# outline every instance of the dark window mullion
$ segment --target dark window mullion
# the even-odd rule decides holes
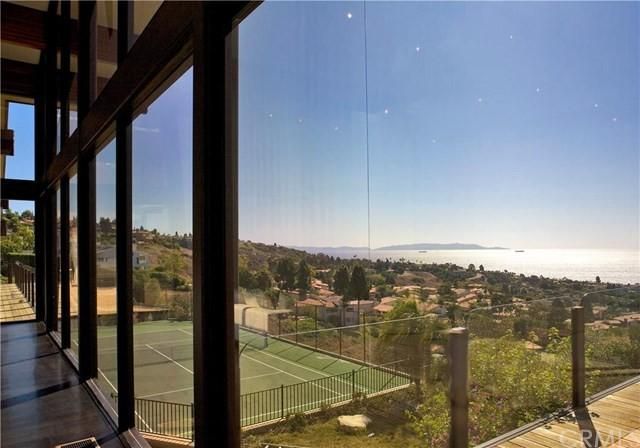
[[[45,86],[45,164],[47,169],[55,158],[57,137],[57,106],[58,94],[57,71],[57,46],[58,38],[56,9],[58,2],[50,2],[46,24],[47,46],[45,50],[45,69],[46,73]],[[45,207],[45,260],[46,265],[45,274],[45,315],[47,330],[52,331],[57,331],[58,299],[57,277],[58,273],[57,261],[56,220],[56,190],[52,188],[46,192]]]
[[[70,348],[71,339],[70,332],[70,276],[69,272],[70,258],[69,192],[69,178],[66,174],[60,182],[60,217],[60,279],[61,285],[60,289],[61,313],[61,341],[63,349]],[[69,135],[69,112],[70,108],[69,101],[70,81],[71,77],[70,68],[70,1],[65,1],[61,3],[62,20],[60,28],[61,58],[60,116],[61,123],[60,128],[60,148],[62,148]]]
[[[117,258],[116,262],[117,276],[117,335],[118,423],[120,432],[135,427],[134,398],[133,330],[133,292],[132,269],[132,150],[131,107],[127,105],[121,109],[116,121],[116,242]],[[118,5],[118,62],[123,61],[128,51],[133,19],[133,2],[121,1]]]
[[[79,280],[78,288],[79,294],[79,353],[80,375],[84,380],[97,376],[97,341],[96,278],[96,212],[95,208],[96,184],[95,158],[92,151],[86,151],[79,157],[78,168],[78,240]],[[79,27],[78,94],[78,119],[80,128],[87,115],[96,94],[96,1],[80,1],[79,6]]]
[[[234,321],[234,295],[237,284],[237,31],[232,28],[233,20],[247,3],[243,2],[202,2],[199,6],[194,22],[193,46],[194,50],[193,177],[193,311],[194,317],[194,390],[195,446],[215,446],[236,447],[240,445],[239,379],[238,352]],[[215,295],[222,300],[208,300]]]

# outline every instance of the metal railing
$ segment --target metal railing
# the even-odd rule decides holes
[[[528,306],[540,301],[563,300],[565,305],[571,305],[570,328],[570,370],[565,373],[571,376],[571,407],[575,409],[584,408],[587,401],[587,376],[627,376],[637,375],[640,371],[632,368],[627,369],[613,366],[601,368],[596,368],[589,366],[589,357],[594,355],[587,352],[588,339],[585,335],[586,322],[585,315],[585,309],[590,309],[589,314],[593,314],[591,302],[593,296],[622,293],[640,294],[640,286],[607,289],[588,293],[579,298],[565,296],[552,299],[544,299],[516,304],[502,305],[498,307]],[[449,444],[450,448],[457,448],[468,447],[469,443],[469,354],[469,332],[466,326],[449,330],[448,352],[449,368],[450,431]],[[469,316],[488,310],[480,308],[470,312]],[[481,445],[491,446],[498,439],[494,439]],[[471,323],[469,317],[464,321],[468,327]],[[504,311],[501,317],[506,317]],[[588,316],[591,321],[593,316]]]
[[[32,308],[35,308],[36,286],[35,268],[18,261],[14,261],[10,267],[10,273],[9,282],[15,284]]]
[[[135,411],[136,427],[145,432],[155,434],[166,435],[193,440],[193,404],[187,404],[135,398]]]
[[[194,428],[194,418],[193,403],[188,404],[146,399],[140,398],[135,398],[134,402],[135,410],[135,426],[142,432],[147,433],[193,440]],[[118,398],[117,394],[110,394],[117,407],[117,402]]]
[[[350,401],[357,397],[364,397],[405,387],[411,384],[411,380],[403,375],[398,375],[393,371],[380,368],[363,368],[340,374],[308,381],[240,395],[241,427],[249,426],[285,418],[290,415],[318,410],[324,407]]]

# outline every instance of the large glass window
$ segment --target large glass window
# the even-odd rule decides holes
[[[69,293],[70,323],[70,339],[71,343],[70,348],[77,356],[79,343],[78,322],[79,318],[78,309],[78,283],[79,275],[78,252],[78,223],[77,208],[78,202],[77,175],[73,174],[69,180],[69,275],[70,289]]]
[[[241,425],[269,424],[272,430],[246,437],[248,442],[304,446],[447,446],[450,428],[445,328],[466,324],[470,332],[470,440],[476,445],[565,406],[571,400],[570,307],[582,301],[587,309],[590,367],[606,365],[624,372],[638,353],[623,327],[605,333],[607,316],[630,321],[637,292],[623,286],[640,282],[639,246],[640,198],[638,166],[640,141],[638,4],[618,3],[380,2],[265,2],[239,25],[239,286],[235,318],[239,328]],[[355,433],[336,424],[336,416],[364,413],[370,419],[366,431]],[[591,376],[590,391],[598,391],[622,379]],[[611,355],[615,343],[627,347]]]
[[[115,399],[117,395],[117,302],[116,279],[116,230],[115,209],[115,139],[98,153],[95,160],[96,166],[96,276],[98,355],[98,376],[97,381],[105,396],[112,398],[116,410]]]
[[[8,203],[8,208],[2,210],[1,223],[1,241],[0,250],[2,283],[0,287],[2,291],[2,305],[0,309],[0,322],[18,321],[35,319],[35,264],[34,241],[34,204],[30,201],[12,201]]]
[[[160,433],[188,439],[192,437],[193,367],[192,278],[192,112],[193,72],[189,70],[156,98],[133,122],[133,286],[135,391],[138,429],[144,432]]]
[[[5,165],[3,168],[3,177],[13,179],[34,180],[34,134],[35,130],[34,121],[34,109],[33,105],[10,102],[8,108],[8,128],[13,131],[14,145],[14,151],[13,155],[2,156]]]
[[[58,301],[57,306],[58,309],[57,314],[57,325],[56,327],[58,332],[62,332],[62,327],[61,323],[62,317],[62,299],[63,301],[61,290],[61,191],[59,187],[56,190],[56,217],[55,221],[56,233],[55,231],[56,239],[55,247],[57,264],[56,275],[56,284]]]

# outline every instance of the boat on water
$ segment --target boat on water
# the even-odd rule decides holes
[[[427,253],[427,251],[425,250],[421,250],[417,252],[421,253]]]
[[[525,250],[515,250],[516,254],[517,253],[525,252]]]

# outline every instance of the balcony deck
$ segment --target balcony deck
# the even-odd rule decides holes
[[[103,448],[122,448],[129,446],[122,441],[75,372],[47,334],[42,323],[27,322],[2,326],[0,331],[1,347],[1,418],[0,445],[4,448],[50,448],[59,444],[94,436]]]
[[[11,283],[0,285],[0,323],[20,321],[35,320],[35,314],[33,309],[15,284]]]
[[[523,433],[516,433],[512,438],[499,442],[496,446],[506,448],[557,448],[561,447],[580,448],[603,448],[607,447],[626,448],[640,448],[640,377],[637,377],[623,387],[599,398],[589,403],[586,409],[576,410],[570,414],[550,422],[540,424]]]

